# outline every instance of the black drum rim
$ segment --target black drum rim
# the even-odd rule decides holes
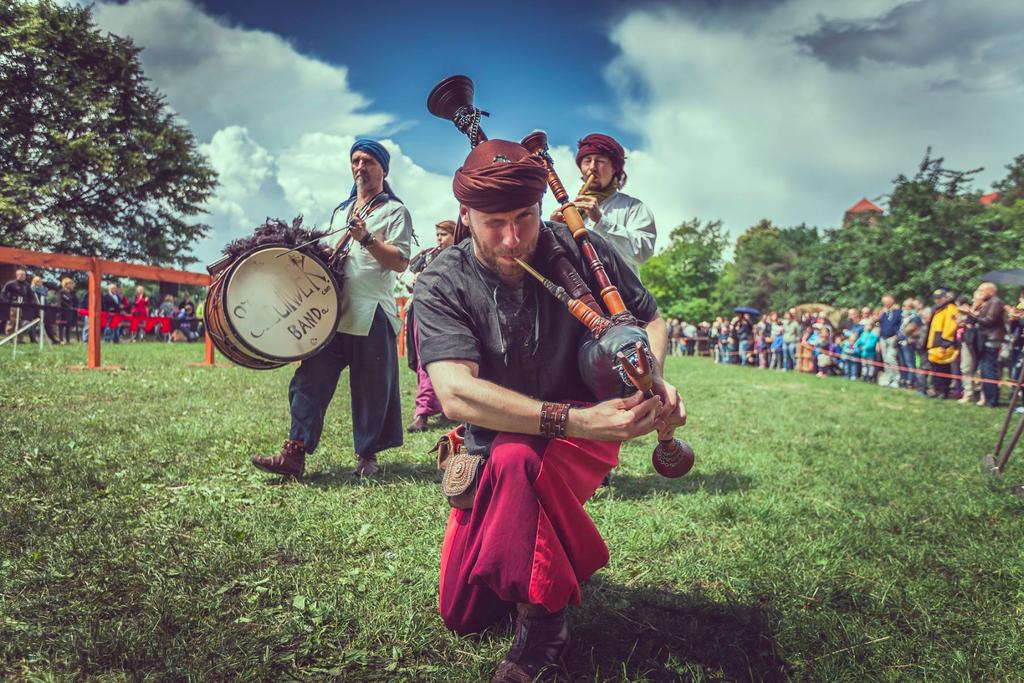
[[[267,370],[282,367],[285,363],[273,363],[249,356],[224,334],[217,312],[220,310],[219,295],[222,289],[223,275],[214,280],[208,289],[203,317],[206,327],[206,331],[214,345],[223,355],[235,364],[249,369],[260,370]]]

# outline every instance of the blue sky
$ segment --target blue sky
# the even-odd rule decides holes
[[[863,197],[882,201],[897,173],[913,173],[928,145],[953,168],[985,167],[976,189],[986,190],[1015,155],[1024,153],[1024,3],[993,0],[861,0],[856,3],[813,0],[753,0],[745,2],[589,2],[431,3],[282,3],[198,0],[102,0],[93,7],[99,28],[134,38],[146,74],[191,129],[220,177],[220,187],[207,206],[212,233],[194,249],[200,259],[211,260],[226,241],[247,233],[269,215],[287,219],[301,212],[310,223],[322,223],[351,185],[346,151],[356,135],[379,137],[393,154],[391,182],[406,202],[423,245],[431,245],[433,223],[455,215],[450,176],[469,148],[451,125],[426,113],[426,93],[441,77],[463,72],[477,81],[477,104],[493,113],[484,125],[490,136],[518,139],[536,127],[548,131],[557,167],[568,187],[580,182],[572,159],[575,140],[591,131],[613,133],[627,147],[628,192],[644,200],[656,214],[661,248],[671,228],[688,218],[720,219],[733,237],[765,217],[781,225],[837,226],[845,209]]]
[[[380,13],[348,9],[349,3],[286,3],[219,0],[199,3],[209,12],[249,27],[275,32],[290,39],[299,51],[350,68],[350,86],[372,98],[375,107],[394,113],[404,125],[396,137],[407,152],[433,170],[449,169],[460,162],[465,152],[425,110],[425,100],[431,86],[445,76],[464,72],[477,82],[480,106],[493,114],[484,124],[492,137],[521,137],[534,128],[544,128],[553,140],[573,141],[584,131],[601,129],[620,138],[624,145],[635,146],[639,136],[619,125],[608,104],[612,95],[601,69],[617,55],[608,33],[616,19],[642,4],[596,0],[592,2],[528,1],[504,3],[387,2]]]

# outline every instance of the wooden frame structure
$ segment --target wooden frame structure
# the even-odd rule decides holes
[[[99,368],[101,364],[100,344],[101,340],[100,320],[102,289],[102,279],[104,275],[132,278],[142,280],[204,286],[209,286],[212,278],[206,274],[148,265],[135,264],[93,257],[43,252],[0,246],[0,263],[9,263],[24,266],[32,266],[68,270],[85,271],[89,273],[88,294],[88,305],[89,327],[87,357],[87,368]],[[215,354],[211,338],[205,334],[205,365],[214,366]]]

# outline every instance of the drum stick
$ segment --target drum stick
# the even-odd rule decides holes
[[[386,198],[387,194],[382,192],[372,199],[357,212],[355,216],[351,219],[343,226],[337,229],[331,230],[320,236],[289,249],[277,255],[275,258],[279,258],[295,251],[311,245],[326,237],[336,234],[345,230],[351,230],[356,219],[364,220],[381,204],[378,200],[383,194]],[[331,221],[333,224],[333,218],[341,204],[332,212]]]

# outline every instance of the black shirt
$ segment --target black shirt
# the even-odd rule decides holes
[[[102,296],[101,301],[101,308],[103,312],[117,313],[121,312],[122,307],[121,298],[119,295],[114,295],[107,293]]]
[[[7,302],[16,303],[20,299],[27,304],[35,301],[30,284],[27,280],[20,280],[14,279],[5,283],[0,294],[0,298]]]
[[[542,401],[595,401],[577,370],[577,350],[585,335],[590,335],[584,326],[569,314],[565,306],[528,275],[520,287],[509,287],[475,258],[469,238],[439,254],[417,279],[414,293],[420,360],[424,366],[436,361],[459,360],[478,363],[480,378]],[[616,285],[628,309],[643,324],[657,318],[657,303],[632,271],[599,236],[591,233],[591,240],[612,282]],[[572,263],[595,293],[599,291],[584,264],[577,246],[565,225],[549,223],[558,241],[564,246]],[[469,424],[464,445],[470,453],[486,453],[496,433]],[[536,255],[530,264],[544,272]]]

